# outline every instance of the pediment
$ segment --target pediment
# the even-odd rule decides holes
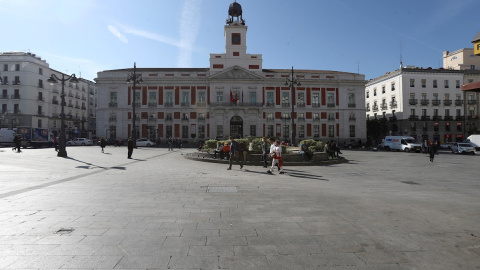
[[[264,78],[262,76],[255,73],[249,71],[239,66],[234,66],[225,70],[210,76],[210,79],[250,79],[259,80]]]

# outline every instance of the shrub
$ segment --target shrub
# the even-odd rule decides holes
[[[309,151],[316,152],[323,152],[324,150],[324,146],[322,142],[323,141],[316,141],[312,139],[305,139],[307,140],[303,140],[304,144],[308,147]]]

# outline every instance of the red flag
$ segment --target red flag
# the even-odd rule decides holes
[[[230,91],[230,96],[231,102],[235,102],[233,103],[237,102],[238,98],[236,93],[236,97],[234,99],[232,91]]]

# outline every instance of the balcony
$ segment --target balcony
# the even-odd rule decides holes
[[[86,100],[86,96],[85,98],[83,95],[81,99],[85,101]]]
[[[22,113],[21,110],[17,109],[18,110],[14,110],[13,113],[14,114],[21,114]]]
[[[182,102],[181,105],[181,107],[189,107],[190,105],[190,103],[188,102]]]
[[[37,96],[37,101],[42,102],[44,102],[45,101],[43,96]]]
[[[280,120],[291,120],[291,117],[289,116],[285,116],[280,118],[282,119]]]
[[[298,104],[297,102],[297,107],[301,108],[305,107],[305,103],[303,102],[299,102]]]
[[[443,102],[444,106],[448,106],[452,105],[452,100],[444,100]]]
[[[444,120],[446,121],[450,121],[454,119],[453,118],[452,116],[444,116]]]
[[[111,122],[117,121],[117,117],[115,116],[110,116],[109,119],[109,121],[113,121]]]
[[[478,116],[476,115],[470,115],[466,118],[469,120],[474,120],[478,119]]]
[[[73,104],[68,104],[68,107],[73,108]]]
[[[75,105],[76,110],[77,109],[80,109],[80,106],[79,105]]]
[[[20,94],[13,94],[12,96],[11,94],[11,99],[20,99],[20,97],[21,99]]]
[[[9,84],[7,80],[2,80],[1,85],[8,85]]]
[[[276,105],[272,102],[267,102],[266,105],[266,107],[273,107]]]
[[[412,121],[418,121],[419,119],[420,118],[416,115],[411,115],[408,119]]]
[[[356,104],[354,103],[348,103],[348,107],[351,108],[355,108],[356,106]]]
[[[466,118],[463,116],[457,116],[456,115],[455,120],[460,121],[462,121]]]
[[[318,115],[317,117],[313,117],[313,121],[320,121],[320,117]]]
[[[109,105],[109,107],[117,107],[118,105],[118,103],[116,102],[110,102]]]
[[[55,118],[59,118],[60,116],[60,114],[58,113],[52,113],[52,117]]]
[[[433,122],[434,121],[438,121],[442,120],[442,117],[437,115],[436,115],[432,117]]]
[[[200,121],[204,121],[205,120],[205,116],[199,116],[198,119]]]
[[[418,100],[416,99],[409,99],[409,104],[412,105],[417,105],[418,104]]]
[[[148,107],[156,107],[157,105],[157,101],[149,101],[148,103]]]
[[[420,104],[423,106],[429,105],[429,100],[427,99],[421,99]]]
[[[0,94],[0,99],[8,99],[8,95],[6,94],[2,94],[1,96]]]
[[[13,85],[20,85],[20,81],[18,79],[17,81],[13,81],[12,84]],[[42,86],[42,88],[43,88],[43,87]]]
[[[327,107],[335,107],[335,103],[327,103]]]
[[[380,106],[381,110],[387,110],[388,108],[388,107],[387,103],[382,103]]]
[[[173,117],[171,116],[166,116],[165,120],[168,121],[172,121],[173,119]]]
[[[86,107],[82,105],[81,109],[84,110],[86,110]]]
[[[81,98],[80,95],[76,94],[75,97],[75,98],[80,99]]]
[[[477,103],[477,101],[475,100],[468,100],[468,105],[476,105]]]
[[[423,115],[422,117],[421,115],[421,120],[424,121],[429,121],[430,120],[430,116]]]
[[[354,116],[350,116],[349,119],[349,121],[353,121],[351,122],[356,121],[356,117]]]
[[[435,106],[439,106],[441,104],[441,100],[432,100],[432,105]]]
[[[37,115],[40,116],[44,116],[45,115],[43,111],[37,111]]]
[[[59,103],[59,101],[54,99],[53,101],[52,99],[52,104],[58,105]]]
[[[44,86],[43,84],[38,84],[37,88],[38,86],[38,88],[42,88],[43,90]]]
[[[73,98],[74,97],[73,93],[70,92],[69,94],[68,92],[68,96]]]
[[[316,102],[314,102],[313,104],[312,102],[312,107],[320,107],[320,103]]]
[[[373,112],[377,112],[379,109],[378,105],[374,105],[372,108]]]
[[[462,106],[463,104],[463,100],[455,100],[455,106]]]
[[[290,107],[290,103],[288,102],[283,102],[282,105],[282,107]]]
[[[207,105],[205,101],[199,101],[201,102],[197,102],[196,106],[197,104],[197,107],[206,107],[206,105]]]
[[[59,90],[55,88],[52,90],[52,94],[53,93],[59,94]]]
[[[397,108],[397,101],[391,101],[390,103],[390,107],[391,109],[396,108]]]
[[[166,107],[173,107],[173,102],[165,102],[164,105]]]
[[[366,107],[366,111],[368,112],[371,111],[370,107]]]
[[[274,118],[272,117],[267,117],[266,120],[269,121],[274,121]]]

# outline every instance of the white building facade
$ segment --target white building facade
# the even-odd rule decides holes
[[[406,135],[414,137],[419,140],[433,140],[441,142],[463,141],[464,138],[475,131],[478,120],[478,94],[474,93],[467,94],[460,89],[465,82],[480,81],[480,70],[452,70],[409,67],[399,69],[372,80],[367,83],[365,91],[366,101],[366,111],[367,120],[379,119],[383,124],[386,130],[386,135]]]
[[[61,79],[62,73],[50,68],[47,62],[34,54],[19,52],[5,52],[0,54],[0,76],[1,80],[0,91],[0,104],[1,110],[0,119],[2,128],[14,129],[18,127],[49,128],[54,134],[60,131],[61,96],[61,83],[51,86],[47,81],[53,73]],[[75,85],[67,82],[65,88],[65,106],[67,138],[80,137],[92,137],[95,131],[96,84],[90,80],[79,79],[79,83]]]
[[[193,139],[222,138],[231,135],[237,137],[276,137],[290,142],[293,127],[295,134],[295,143],[307,138],[322,140],[355,141],[366,138],[364,95],[365,80],[364,75],[344,72],[317,70],[294,70],[294,77],[302,83],[293,90],[285,84],[287,78],[291,79],[292,71],[288,69],[262,69],[262,54],[247,54],[247,27],[242,17],[241,7],[237,2],[230,4],[229,17],[224,29],[225,43],[225,53],[210,55],[210,68],[136,68],[137,73],[142,75],[143,83],[137,86],[134,100],[132,86],[125,83],[126,79],[133,69],[110,70],[99,72],[96,80],[98,89],[97,126],[97,136],[103,136],[124,139],[132,135],[132,102],[135,101],[137,138],[146,137],[156,140],[164,140],[170,137],[179,138],[190,143]],[[294,106],[294,125],[292,128],[292,102]]]

